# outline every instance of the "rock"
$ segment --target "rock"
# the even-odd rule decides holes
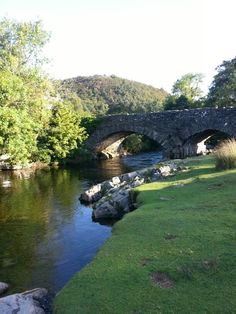
[[[170,198],[164,197],[160,197],[160,200],[164,201],[168,201],[172,199]]]
[[[119,177],[117,175],[115,178],[114,176],[111,180],[113,185],[117,185],[121,183],[119,182],[121,182]]]
[[[135,180],[131,183],[131,187],[134,188],[139,186],[143,184],[144,182],[144,178]]]
[[[110,181],[105,181],[102,185],[102,190],[106,192],[107,191],[108,191],[113,188],[114,188],[114,186],[112,182]]]
[[[162,176],[168,176],[171,172],[171,167],[168,165],[163,165],[165,166],[161,166],[159,169],[160,172]]]
[[[131,195],[132,188],[137,187],[145,183],[158,181],[164,177],[169,175],[174,172],[180,170],[175,164],[168,162],[170,163],[164,163],[159,166],[159,168],[153,167],[147,168],[137,171],[135,171],[111,178],[111,179],[100,184],[94,186],[80,195],[80,200],[88,202],[95,203],[93,207],[93,215],[94,219],[109,218],[118,218],[125,213],[130,211],[134,209],[137,205],[133,206],[133,201]],[[164,198],[159,198],[162,200],[168,200],[170,199]]]
[[[30,296],[35,299],[41,299],[45,298],[48,294],[48,293],[47,289],[43,288],[34,288],[36,289],[29,290],[22,293],[22,295],[29,296]]]
[[[117,211],[117,214],[122,214],[123,211],[127,212],[128,210],[129,212],[130,204],[129,191],[122,191],[122,193],[118,193],[113,199],[114,206]]]
[[[175,184],[174,186],[177,188],[185,187],[184,186],[184,184]]]
[[[135,170],[134,172],[132,172],[124,174],[121,176],[123,182],[124,181],[128,182],[135,178],[138,174]]]
[[[45,314],[45,312],[41,307],[39,302],[33,299],[33,297],[21,294],[15,294],[0,298],[0,313],[9,314],[16,314],[14,313],[21,314]]]
[[[2,294],[8,290],[9,286],[7,283],[1,282],[0,283],[0,294]]]
[[[79,199],[81,202],[85,202],[88,203],[98,201],[101,196],[101,188],[102,188],[101,184],[97,184],[92,187],[91,188],[80,195]]]
[[[93,216],[95,219],[112,218],[116,218],[118,213],[117,212],[115,208],[107,201],[105,202],[100,204],[95,207],[93,212]]]

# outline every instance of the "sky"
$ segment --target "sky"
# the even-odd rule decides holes
[[[236,42],[235,38],[236,24],[236,0],[230,0],[0,0],[0,18],[6,17],[15,19],[19,21],[31,21],[42,20],[45,29],[51,33],[51,38],[45,49],[45,54],[51,61],[47,69],[51,77],[63,79],[79,76],[102,75],[114,75],[148,84],[170,92],[175,81],[185,74],[191,72],[205,74],[203,87],[205,94],[216,72],[215,68],[225,60],[230,60],[236,56]]]

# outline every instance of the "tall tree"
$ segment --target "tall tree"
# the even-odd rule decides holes
[[[203,79],[203,75],[200,73],[187,73],[175,82],[172,88],[172,94],[167,97],[165,101],[165,105],[164,106],[165,110],[179,110],[183,109],[196,108],[200,106],[202,106],[202,102],[200,100],[201,94],[202,96],[202,91],[200,87],[200,83],[201,84]]]
[[[202,82],[203,78],[203,74],[199,73],[188,73],[184,75],[174,83],[172,90],[173,95],[178,96],[176,97],[184,96],[190,101],[194,101],[198,99],[202,94],[202,89],[201,91],[200,85]]]
[[[207,105],[210,106],[217,106],[221,107],[228,106],[232,106],[236,107],[236,57],[232,59],[224,62],[215,69],[219,72],[215,75],[208,94]]]
[[[1,121],[1,134],[2,140],[0,146],[0,153],[7,153],[10,157],[10,163],[25,163],[36,150],[31,148],[33,144],[36,145],[37,138],[48,123],[50,115],[49,104],[52,99],[50,95],[53,90],[53,87],[49,80],[42,70],[42,66],[45,61],[42,55],[42,49],[49,37],[48,33],[44,31],[41,22],[23,22],[19,23],[5,18],[0,23],[0,101],[1,115],[5,117],[5,123]],[[9,124],[14,131],[7,130],[6,127]],[[20,132],[26,136],[20,137],[15,135]],[[26,122],[20,120],[23,116]],[[30,131],[27,134],[26,130]]]

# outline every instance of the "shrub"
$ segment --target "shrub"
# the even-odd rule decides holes
[[[216,168],[219,169],[231,169],[236,168],[236,140],[234,139],[229,139],[224,141],[216,148],[216,149],[214,153],[216,160]]]

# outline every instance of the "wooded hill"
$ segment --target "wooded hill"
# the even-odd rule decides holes
[[[104,76],[96,75],[87,77],[80,76],[73,78],[61,81],[61,88],[64,93],[65,97],[71,97],[72,93],[76,93],[80,100],[80,102],[77,101],[77,106],[79,105],[81,109],[92,113],[101,115],[106,114],[153,112],[163,110],[164,102],[165,99],[168,94],[163,88],[159,89],[148,85],[114,76]]]

